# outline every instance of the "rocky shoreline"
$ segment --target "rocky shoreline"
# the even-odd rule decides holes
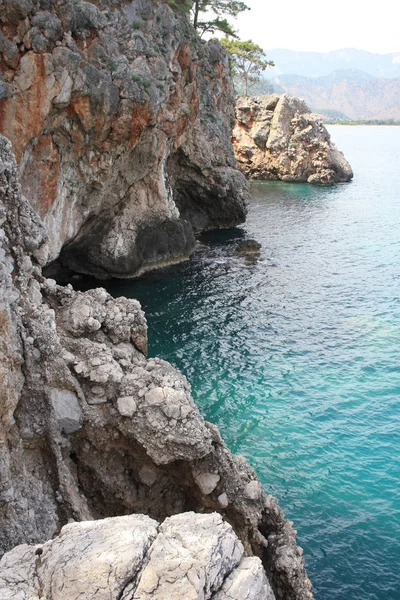
[[[204,421],[193,401],[187,380],[169,364],[159,359],[146,359],[147,331],[146,321],[137,300],[113,299],[102,287],[82,293],[43,277],[41,271],[47,238],[46,229],[21,193],[10,143],[3,136],[0,140],[0,182],[2,226],[2,260],[0,264],[2,341],[1,436],[1,513],[0,546],[3,553],[17,544],[42,543],[70,520],[84,521],[134,513],[146,514],[159,522],[176,513],[197,512],[218,512],[231,524],[247,555],[260,557],[276,598],[301,599],[312,598],[311,585],[305,573],[301,550],[296,547],[294,531],[272,496],[266,496],[254,472],[243,457],[232,455],[225,446],[216,427]],[[6,555],[0,564],[0,587],[14,598],[29,581],[19,576],[23,554],[23,568],[30,572],[34,550],[25,545],[18,550]],[[50,594],[47,600],[64,597]]]
[[[196,230],[239,224],[245,217],[249,186],[236,164],[230,141],[234,101],[227,56],[217,42],[201,43],[184,15],[164,3],[147,0],[96,2],[8,0],[0,6],[1,87],[0,136],[0,215],[1,219],[0,302],[1,337],[0,444],[0,591],[3,598],[92,598],[211,598],[215,600],[305,600],[313,597],[291,522],[285,520],[275,498],[266,495],[246,459],[229,453],[215,426],[204,421],[193,401],[188,381],[166,361],[147,357],[147,323],[137,300],[114,299],[101,287],[81,294],[44,276],[42,269],[56,260],[76,271],[101,277],[128,277],[166,261],[179,260],[193,250]],[[84,593],[72,575],[80,565]],[[168,555],[170,546],[180,549]]]

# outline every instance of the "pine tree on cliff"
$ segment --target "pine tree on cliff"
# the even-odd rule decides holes
[[[191,13],[192,22],[195,29],[201,36],[205,33],[213,33],[219,31],[233,37],[237,37],[235,32],[231,25],[225,17],[235,17],[240,13],[250,8],[240,0],[168,0],[170,4],[183,10]],[[206,20],[201,20],[202,13],[209,17],[215,16]]]
[[[244,96],[248,96],[249,87],[260,80],[261,73],[269,66],[275,66],[273,61],[269,60],[265,60],[266,55],[262,48],[250,40],[244,41],[226,39],[222,39],[221,42],[231,57],[231,65],[233,78],[238,80],[243,88]]]
[[[206,32],[213,33],[216,31],[220,31],[231,36],[236,37],[235,31],[225,17],[235,17],[240,13],[250,8],[245,3],[239,0],[194,0],[192,8],[193,25],[198,32],[202,35]],[[214,19],[202,21],[199,16],[203,13],[216,15]]]

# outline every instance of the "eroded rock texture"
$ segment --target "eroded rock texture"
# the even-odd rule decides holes
[[[17,179],[17,167],[11,153],[11,144],[0,136],[0,212],[2,223],[0,274],[1,345],[0,430],[0,549],[3,553],[19,543],[42,543],[53,536],[71,519],[82,521],[141,512],[158,521],[187,510],[199,513],[217,511],[231,524],[247,555],[260,557],[276,597],[288,600],[311,598],[311,588],[291,524],[285,520],[275,499],[265,494],[254,473],[244,458],[232,455],[225,446],[216,428],[203,420],[194,403],[187,380],[169,364],[156,358],[146,359],[147,325],[138,302],[122,298],[114,299],[101,288],[81,294],[43,277],[40,269],[46,258],[46,232],[41,222],[22,195]],[[242,582],[253,578],[253,564],[230,576],[216,598],[237,598],[229,592],[247,585]]]
[[[244,549],[231,527],[217,514],[202,515],[193,513],[184,513],[166,519],[161,525],[147,516],[135,515],[66,525],[57,538],[42,545],[32,546],[22,545],[7,553],[0,562],[0,593],[3,600],[44,597],[48,600],[77,600],[83,598],[87,600],[165,600],[173,598],[192,600],[276,600],[259,558],[244,556]]]
[[[286,95],[271,94],[264,96],[249,98],[239,98],[236,107],[236,125],[233,132],[233,144],[240,169],[249,179],[270,180],[281,180],[291,182],[305,182],[326,185],[349,181],[354,176],[349,164],[333,143],[328,132],[317,115],[311,114],[306,104],[300,99]]]
[[[193,230],[231,226],[244,220],[248,189],[245,179],[237,170],[229,134],[234,121],[233,98],[227,56],[217,41],[201,42],[183,13],[173,10],[164,0],[121,0],[88,2],[71,0],[4,0],[0,5],[0,132],[12,141],[19,168],[24,193],[43,220],[48,231],[48,261],[56,259],[62,248],[61,261],[74,270],[102,277],[128,277],[153,266],[187,257],[194,248]]]

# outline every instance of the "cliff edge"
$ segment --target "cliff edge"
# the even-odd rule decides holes
[[[350,165],[332,141],[328,132],[317,115],[312,114],[306,104],[300,99],[286,95],[270,94],[270,95],[248,98],[238,98],[236,106],[236,125],[233,132],[233,143],[239,167],[248,179],[261,180],[279,180],[291,182],[304,182],[323,185],[330,185],[351,180],[353,175]]]

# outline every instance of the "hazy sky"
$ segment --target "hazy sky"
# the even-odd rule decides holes
[[[378,53],[400,52],[400,2],[392,0],[380,0],[373,2],[354,0],[335,0],[331,2],[324,2],[320,0],[306,0],[302,2],[295,0],[286,0],[278,3],[266,0],[244,0],[251,10],[241,14],[236,20],[234,26],[238,30],[241,39],[251,39],[265,49],[284,48],[302,51],[315,51],[324,52],[345,48],[356,48]]]

